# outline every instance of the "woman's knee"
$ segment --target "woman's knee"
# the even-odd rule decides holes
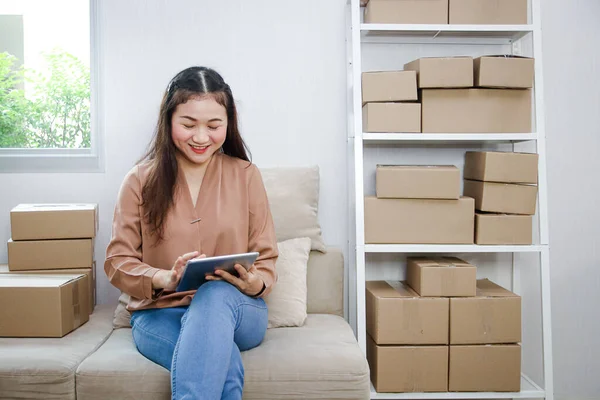
[[[234,305],[239,304],[239,297],[243,295],[236,287],[224,281],[211,281],[200,286],[193,299],[192,304],[197,303],[201,303],[205,306]]]

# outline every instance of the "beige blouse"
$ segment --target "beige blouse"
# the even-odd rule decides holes
[[[182,306],[190,304],[195,291],[180,292],[164,291],[156,297],[152,287],[152,277],[160,269],[171,269],[177,257],[196,250],[208,257],[212,256],[251,252],[260,253],[255,265],[267,288],[260,297],[269,293],[277,279],[275,264],[278,254],[275,231],[266,193],[260,173],[256,165],[217,152],[207,166],[195,208],[185,178],[180,168],[174,195],[174,204],[169,211],[165,220],[163,240],[157,245],[154,237],[149,235],[149,228],[142,217],[141,192],[149,172],[149,163],[143,163],[133,168],[126,176],[120,189],[114,215],[111,240],[108,246],[104,268],[110,282],[121,291],[130,295],[129,310]]]

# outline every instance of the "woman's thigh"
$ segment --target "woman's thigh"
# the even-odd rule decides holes
[[[133,312],[131,320],[133,338],[139,352],[147,358],[165,368],[170,370],[173,354],[181,329],[181,319],[188,307],[176,307],[174,308],[155,309],[136,311]]]

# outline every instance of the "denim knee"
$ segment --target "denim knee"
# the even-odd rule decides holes
[[[211,281],[200,286],[192,301],[192,306],[195,303],[200,302],[205,306],[215,307],[224,306],[235,306],[239,304],[243,295],[236,287],[229,283],[224,281]]]

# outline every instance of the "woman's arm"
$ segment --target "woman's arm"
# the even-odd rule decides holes
[[[142,189],[137,165],[125,178],[120,189],[114,213],[112,229],[112,238],[107,248],[104,270],[110,282],[123,292],[137,299],[152,299],[156,297],[153,289],[152,280],[155,274],[161,270],[142,262],[141,203],[141,193]]]
[[[277,276],[275,265],[278,254],[277,241],[272,217],[266,192],[260,172],[256,166],[252,165],[249,174],[248,188],[249,194],[249,238],[248,242],[249,252],[258,252],[259,255],[254,265],[257,269],[257,273],[264,283],[266,289],[257,297],[262,297],[268,294],[277,280]]]

